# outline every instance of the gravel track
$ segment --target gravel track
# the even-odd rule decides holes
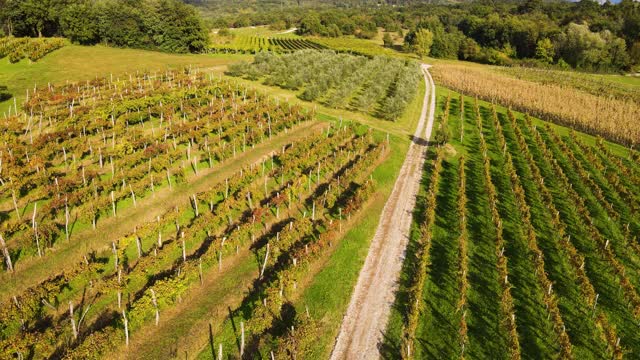
[[[382,341],[397,288],[397,283],[404,259],[409,237],[412,215],[419,188],[428,143],[433,128],[435,105],[435,86],[428,70],[430,66],[423,64],[422,69],[427,88],[424,99],[421,116],[411,144],[391,194],[384,207],[377,230],[373,239],[364,265],[361,271],[347,311],[345,315],[330,359],[375,359],[380,357],[379,346]]]

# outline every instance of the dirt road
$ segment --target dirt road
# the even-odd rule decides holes
[[[435,103],[435,86],[428,71],[429,65],[421,65],[427,87],[420,119],[412,142],[391,194],[382,212],[380,221],[353,293],[330,359],[372,359],[379,358],[378,347],[382,340],[394,298],[408,240],[413,211],[422,173],[427,143],[431,136],[434,119]]]

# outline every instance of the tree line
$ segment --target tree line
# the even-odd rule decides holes
[[[179,53],[196,52],[204,50],[208,44],[208,33],[196,9],[177,0],[106,0],[102,1],[78,0],[0,0],[0,35],[23,37],[46,37],[59,36],[68,38],[74,43],[89,45],[101,43],[112,46],[148,49]]]

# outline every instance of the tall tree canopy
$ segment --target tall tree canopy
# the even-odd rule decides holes
[[[163,51],[181,53],[202,51],[206,48],[208,41],[207,31],[195,8],[177,0],[105,0],[96,2],[91,0],[0,0],[0,21],[5,34],[17,36],[63,36],[78,44],[94,44],[100,42],[114,46],[156,49]]]

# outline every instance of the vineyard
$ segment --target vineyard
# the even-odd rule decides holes
[[[301,50],[324,50],[329,49],[339,53],[344,53],[368,57],[385,56],[400,58],[411,58],[409,56],[381,46],[371,41],[362,39],[342,37],[336,38],[313,37],[309,38],[296,37],[291,34],[268,36],[238,34],[230,38],[224,37],[220,37],[214,38],[214,43],[210,45],[209,52],[223,54],[255,54],[268,51],[280,54],[285,53],[289,53]]]
[[[249,36],[238,35],[233,37],[231,41],[213,44],[210,48],[210,53],[239,54],[257,54],[261,52],[271,51],[277,53],[287,53],[305,49],[322,50],[327,48],[315,42],[304,39],[288,37],[271,37]]]
[[[401,53],[389,48],[383,47],[382,45],[370,40],[356,38],[343,36],[344,37],[312,37],[311,41],[318,44],[338,52],[347,53],[369,57],[382,56],[386,56],[405,59],[412,58],[411,54]]]
[[[52,52],[63,47],[67,44],[67,40],[60,38],[24,38],[4,37],[0,39],[0,59],[8,58],[10,63],[16,63],[27,57],[31,61],[35,62]]]
[[[0,350],[4,357],[69,358],[101,358],[116,348],[129,349],[133,358],[149,332],[171,320],[173,312],[191,302],[209,301],[209,308],[231,306],[229,318],[219,317],[221,339],[216,341],[214,352],[231,356],[302,353],[314,336],[314,320],[304,313],[291,314],[291,303],[303,291],[351,222],[377,188],[370,174],[389,154],[388,144],[366,127],[341,122],[313,125],[314,112],[272,99],[206,73],[188,69],[182,72],[135,74],[122,78],[99,78],[81,83],[32,89],[22,109],[2,120],[3,145],[1,162],[3,221],[0,248],[5,266],[0,313]],[[278,138],[277,147],[253,160],[246,153]],[[33,270],[46,263],[56,263],[39,278]],[[224,164],[241,162],[235,172],[223,172]],[[201,328],[203,341],[192,345],[195,349],[207,347],[206,334]],[[195,296],[204,291],[223,291],[217,297]],[[240,284],[251,284],[246,293],[242,295]],[[234,334],[238,321],[242,324],[242,334]],[[240,349],[230,345],[241,337]],[[300,128],[305,135],[294,135]]]
[[[252,64],[240,62],[229,67],[228,74],[247,78],[251,80],[263,79],[264,84],[292,90],[303,90],[298,96],[303,100],[320,102],[330,107],[366,112],[390,120],[395,120],[402,114],[415,95],[420,78],[417,63],[384,57],[370,58],[326,51],[305,50],[283,55],[268,53],[258,54]]]
[[[397,300],[397,309],[391,319],[383,354],[391,358],[525,358],[534,355],[538,358],[637,358],[640,353],[640,295],[638,291],[640,284],[640,155],[634,151],[526,116],[444,90],[439,96],[439,128],[435,138],[444,145],[430,151],[431,158],[415,217],[416,223]]]

